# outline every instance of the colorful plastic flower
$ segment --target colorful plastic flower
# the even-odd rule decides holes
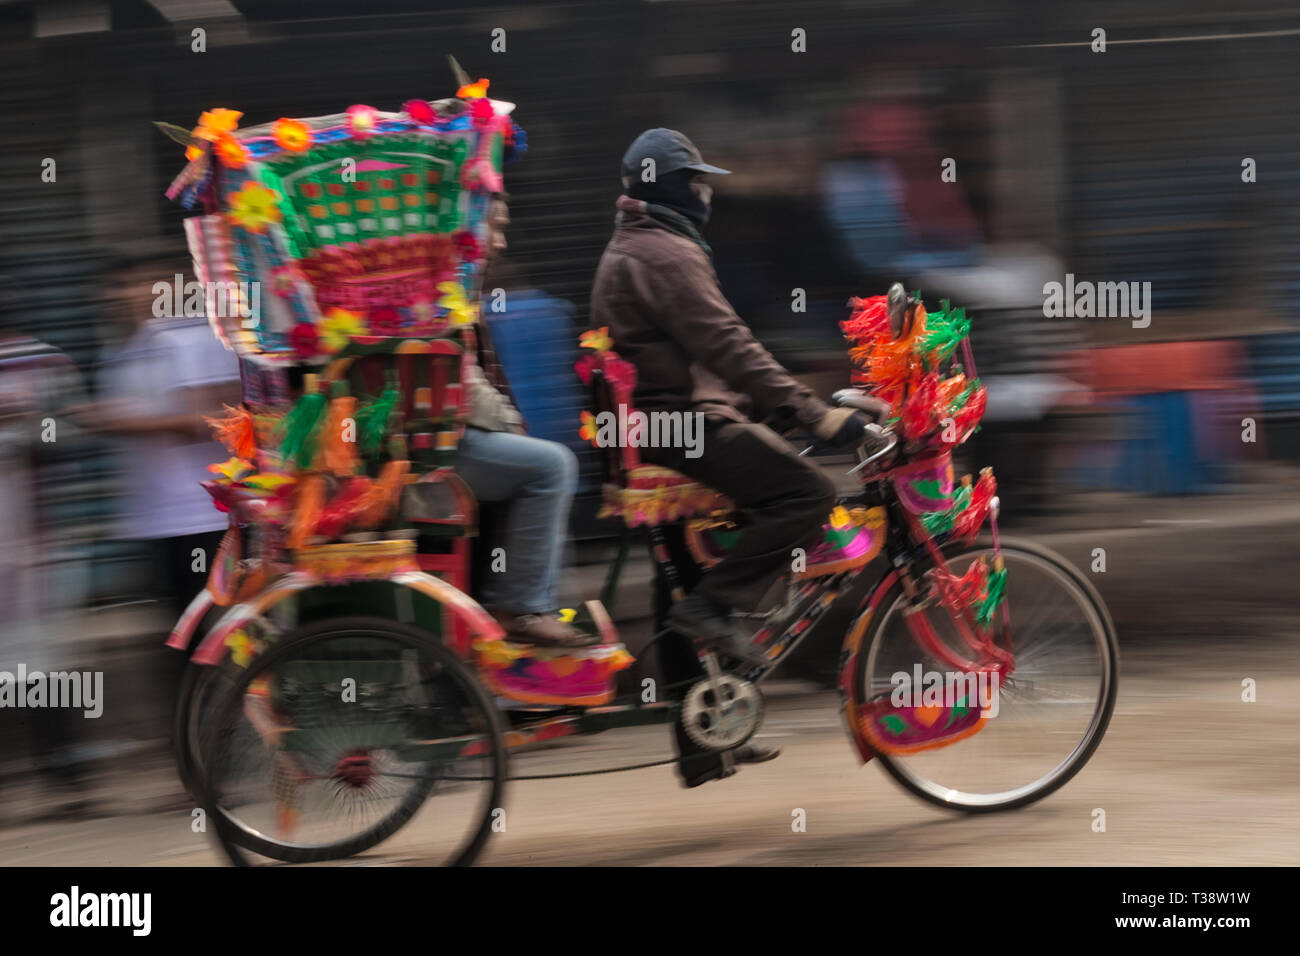
[[[436,112],[430,103],[424,100],[412,99],[403,104],[404,111],[417,123],[431,125],[437,120]]]
[[[239,140],[229,133],[222,133],[217,137],[215,150],[223,165],[229,168],[239,169],[245,167],[251,155]]]
[[[283,149],[290,152],[304,152],[310,147],[313,136],[311,128],[304,122],[288,118],[280,118],[273,126],[272,131],[275,142]]]
[[[464,85],[458,88],[456,95],[460,98],[465,99],[472,99],[485,97],[490,83],[489,79],[481,78],[474,83]]]
[[[453,325],[470,325],[477,321],[477,313],[475,308],[468,300],[464,290],[460,283],[452,281],[438,283],[437,290],[443,293],[443,297],[438,301],[438,306],[446,311],[450,320]]]
[[[278,197],[273,191],[257,182],[248,181],[231,197],[229,217],[234,223],[254,232],[263,233],[267,226],[282,221],[282,214],[278,204]]]
[[[576,616],[576,610],[572,608],[564,608],[559,611],[558,618],[564,623],[572,623]]]
[[[308,322],[300,322],[289,331],[289,341],[295,353],[301,358],[309,358],[315,356],[319,349],[319,335],[315,326]]]
[[[602,352],[610,350],[613,346],[613,342],[608,333],[608,326],[583,332],[580,336],[579,341],[580,347]]]
[[[215,133],[232,133],[238,126],[238,122],[243,116],[242,112],[225,108],[217,108],[202,112],[199,119],[199,126]]]
[[[352,137],[356,139],[363,139],[369,136],[374,132],[379,120],[378,112],[372,107],[358,104],[351,107],[347,110],[347,126]]]
[[[215,143],[222,134],[228,134],[237,128],[238,120],[243,116],[242,112],[223,108],[218,108],[201,113],[198,124],[191,132],[192,139]],[[185,154],[187,159],[192,161],[199,158],[204,151],[197,143],[188,147]]]
[[[358,313],[336,307],[328,311],[321,325],[321,339],[326,351],[335,352],[345,347],[353,336],[365,335],[366,330],[361,317]]]
[[[494,108],[489,100],[484,98],[472,100],[470,111],[475,126],[481,128],[490,124],[494,119],[496,115]]]
[[[580,424],[579,437],[583,440],[594,444],[598,430],[594,414],[589,411],[584,411],[580,413]]]

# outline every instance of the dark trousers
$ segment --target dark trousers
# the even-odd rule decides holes
[[[835,487],[812,462],[798,456],[775,432],[763,425],[708,419],[700,458],[686,459],[683,449],[643,449],[643,459],[677,470],[728,495],[745,513],[746,527],[723,562],[702,574],[687,550],[681,525],[662,528],[664,542],[684,591],[698,590],[728,608],[753,609],[770,587],[791,565],[793,548],[805,546],[823,524],[835,501]],[[669,684],[689,681],[703,672],[691,641],[671,632],[657,642],[663,680]],[[695,746],[677,723],[674,727],[681,776],[702,775],[720,762],[719,755]],[[671,600],[669,583],[660,574],[655,583],[655,631],[663,630]],[[678,688],[673,694],[680,699],[685,688]]]
[[[745,527],[725,559],[703,576],[697,591],[724,607],[752,611],[773,583],[792,566],[794,548],[807,545],[826,520],[835,502],[835,487],[813,462],[801,457],[776,432],[763,425],[709,417],[705,424],[700,458],[687,458],[683,448],[642,448],[643,459],[676,470],[727,495],[745,515]]]

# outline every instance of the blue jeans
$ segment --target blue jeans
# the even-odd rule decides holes
[[[479,591],[484,606],[513,614],[548,613],[558,609],[557,583],[564,550],[570,505],[577,486],[578,464],[573,452],[563,444],[506,432],[491,432],[469,427],[461,440],[454,467],[481,502],[510,502],[504,546],[505,569],[495,570],[500,564],[493,558]]]

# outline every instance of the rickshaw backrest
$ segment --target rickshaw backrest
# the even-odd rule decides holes
[[[465,364],[474,353],[473,331],[465,329],[459,339],[449,338],[405,343],[396,350],[354,355],[338,360],[329,366],[327,378],[346,382],[351,394],[364,401],[377,397],[391,384],[395,385],[400,396],[396,406],[413,458],[426,463],[450,464],[468,416],[468,390],[463,387]]]

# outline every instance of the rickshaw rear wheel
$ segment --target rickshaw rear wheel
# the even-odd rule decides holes
[[[408,822],[434,792],[452,806],[462,804],[464,823],[450,839],[441,832],[425,854],[449,865],[468,865],[481,853],[503,801],[508,762],[496,707],[471,670],[431,634],[410,625],[372,616],[315,621],[288,635],[251,661],[246,671],[222,692],[208,726],[202,729],[201,759],[193,762],[200,800],[222,849],[235,865],[253,865],[268,860],[295,863],[321,862],[353,856],[379,844]],[[380,815],[366,809],[361,801],[374,789],[391,789],[395,780],[405,788]],[[452,820],[454,811],[440,804],[439,824]],[[332,833],[335,822],[349,829]],[[291,834],[281,825],[291,820]]]

